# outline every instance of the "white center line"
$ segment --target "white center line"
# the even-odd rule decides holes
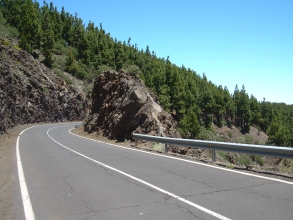
[[[16,152],[17,164],[19,181],[23,206],[25,217],[26,220],[35,220],[35,217],[29,194],[27,186],[23,169],[22,162],[19,150],[19,139],[22,134],[26,131],[32,128],[40,126],[45,126],[43,125],[36,125],[25,129],[18,135],[16,143]],[[62,125],[65,126],[69,126],[67,125]],[[55,124],[51,124],[49,125],[53,125]],[[69,123],[64,123],[67,124]]]
[[[140,179],[122,171],[115,168],[107,165],[91,158],[80,153],[70,148],[65,146],[58,142],[49,135],[49,131],[55,128],[57,128],[59,127],[55,127],[53,128],[52,128],[47,131],[47,135],[56,143],[66,149],[89,160],[94,162],[102,166],[117,172],[130,178],[148,186],[161,192],[169,196],[179,200],[202,211],[219,219],[224,220],[230,220],[230,219],[224,216],[210,210],[194,203],[181,197],[174,194],[156,186],[152,184]]]

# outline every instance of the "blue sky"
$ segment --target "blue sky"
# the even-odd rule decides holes
[[[244,83],[248,95],[252,94],[261,102],[265,96],[267,101],[276,102],[284,102],[288,104],[293,104],[293,0],[287,0],[186,0],[150,0],[146,1],[140,0],[83,0],[59,0],[53,2],[60,12],[63,5],[65,10],[73,14],[77,13],[87,26],[90,20],[98,27],[101,22],[104,28],[114,38],[127,41],[131,37],[131,44],[137,43],[138,47],[145,49],[147,45],[160,57],[170,57],[171,62],[179,66],[183,65],[196,71],[199,75],[206,74],[207,78],[217,85],[227,86],[232,94],[237,83],[240,90]],[[39,1],[42,6],[43,1]]]

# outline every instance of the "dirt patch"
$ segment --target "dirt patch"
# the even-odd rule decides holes
[[[16,141],[18,136],[21,131],[33,125],[21,125],[7,131],[8,132],[0,137],[0,180],[1,178],[0,185],[0,219],[14,219],[13,214],[13,185],[19,180],[14,178],[14,172],[16,164]]]

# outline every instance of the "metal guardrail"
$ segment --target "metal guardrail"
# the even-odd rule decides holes
[[[216,159],[215,150],[222,151],[236,152],[240,153],[255,154],[264,156],[277,157],[293,159],[293,148],[287,147],[278,147],[258,145],[243,144],[233,143],[219,142],[209,141],[197,140],[187,139],[173,138],[154,136],[133,133],[133,137],[135,140],[137,146],[137,140],[142,140],[160,143],[165,143],[165,154],[168,150],[168,145],[174,145],[208,149],[212,150],[212,159],[214,163]]]

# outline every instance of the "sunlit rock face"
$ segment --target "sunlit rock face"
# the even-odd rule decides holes
[[[92,92],[92,107],[88,118],[85,124],[85,131],[91,133],[96,131],[98,135],[102,135],[112,139],[122,140],[127,139],[132,139],[132,133],[135,132],[143,134],[155,135],[171,137],[180,137],[179,133],[176,129],[176,122],[168,112],[164,111],[162,107],[159,104],[158,98],[152,91],[145,87],[144,82],[136,75],[128,75],[122,70],[119,72],[115,72],[109,71],[101,73],[95,80]]]

